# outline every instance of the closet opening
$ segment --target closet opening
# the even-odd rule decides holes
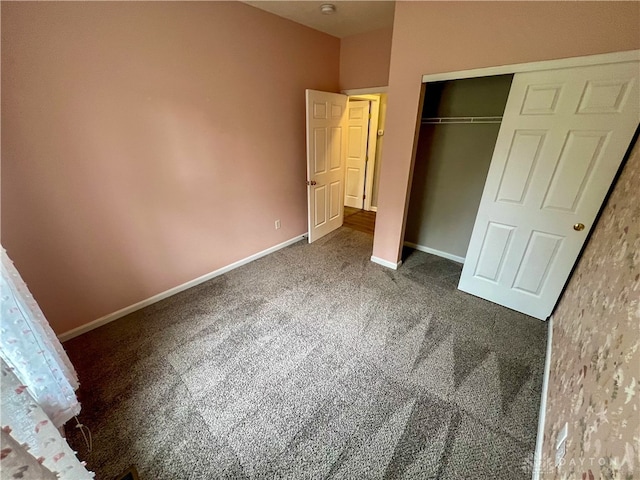
[[[424,99],[407,215],[404,243],[407,247],[463,263],[469,244],[511,85],[513,74],[425,83]]]

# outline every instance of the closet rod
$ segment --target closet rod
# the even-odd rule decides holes
[[[474,123],[495,124],[499,124],[502,120],[502,116],[478,116],[476,117],[441,117],[423,118],[421,122],[423,124],[449,124]]]

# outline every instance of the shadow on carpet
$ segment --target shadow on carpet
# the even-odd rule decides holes
[[[529,479],[536,434],[547,326],[539,321],[456,290],[461,265],[417,251],[409,254],[397,272],[371,263],[372,236],[343,227],[311,245],[300,242],[67,342],[65,346],[80,376],[81,419],[94,433],[94,451],[87,453],[75,429],[68,432],[70,442],[100,479],[111,479],[134,463],[142,479],[297,478],[443,479],[484,478],[512,480]]]

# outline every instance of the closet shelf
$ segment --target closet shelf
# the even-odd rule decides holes
[[[424,118],[421,120],[421,124],[461,124],[472,123],[495,124],[499,124],[502,120],[502,116],[477,116],[475,117],[440,117]]]

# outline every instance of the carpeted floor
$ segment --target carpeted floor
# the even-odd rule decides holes
[[[530,479],[529,463],[534,450],[544,357],[546,324],[458,291],[456,287],[461,268],[458,264],[419,252],[411,253],[397,272],[371,263],[372,236],[344,227],[311,245],[301,242],[65,343],[81,379],[82,421],[93,430],[94,451],[88,454],[77,429],[67,428],[71,443],[100,480],[109,480],[134,464],[142,480],[277,478],[298,479],[334,478],[481,479]]]

